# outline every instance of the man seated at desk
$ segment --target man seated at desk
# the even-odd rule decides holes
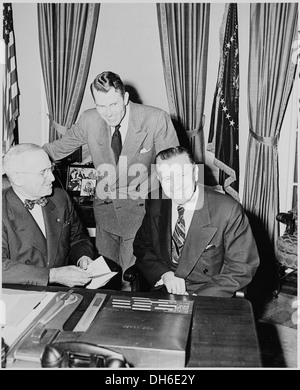
[[[39,145],[23,143],[12,147],[3,158],[3,171],[9,179],[11,186],[2,193],[2,283],[38,285],[59,284],[70,287],[77,286],[84,286],[92,280],[86,269],[96,254],[89,237],[75,211],[68,194],[60,188],[53,188],[52,184],[55,179],[52,170],[52,165],[46,152]],[[107,259],[108,265],[113,271],[117,264]]]
[[[198,167],[194,162],[188,150],[181,147],[173,147],[160,152],[156,157],[156,171],[163,190],[151,193],[146,201],[146,214],[142,224],[136,235],[133,246],[137,266],[152,287],[157,288],[165,287],[169,293],[178,294],[190,294],[225,297],[232,297],[235,292],[248,285],[252,279],[259,264],[259,258],[256,246],[248,220],[240,204],[228,195],[212,190],[198,182]]]

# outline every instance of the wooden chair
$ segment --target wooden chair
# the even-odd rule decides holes
[[[141,272],[135,264],[125,270],[123,277],[124,280],[130,283],[132,293],[133,292],[140,292],[138,291],[146,292],[150,291],[151,287]]]

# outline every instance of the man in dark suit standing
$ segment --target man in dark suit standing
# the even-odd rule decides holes
[[[12,147],[3,158],[3,170],[12,185],[2,192],[2,282],[45,286],[49,284],[59,284],[71,287],[76,286],[83,286],[91,281],[91,277],[87,271],[88,264],[92,262],[96,253],[93,246],[76,213],[68,195],[64,190],[52,187],[52,183],[55,179],[52,172],[52,165],[46,152],[39,145],[23,143]]]
[[[159,108],[134,103],[129,101],[129,95],[119,76],[113,72],[105,71],[97,76],[91,85],[91,90],[96,107],[83,112],[77,123],[70,128],[62,138],[51,143],[44,145],[44,149],[55,161],[67,156],[83,145],[88,145],[94,166],[97,170],[97,179],[96,194],[94,202],[94,210],[96,225],[96,245],[99,252],[111,259],[119,263],[124,271],[135,262],[132,250],[132,243],[137,230],[141,224],[145,211],[145,198],[150,188],[151,166],[154,162],[155,155],[160,151],[169,147],[178,145],[178,137],[168,114]]]
[[[257,249],[248,220],[240,204],[229,196],[208,188],[201,183],[197,183],[198,177],[198,166],[194,163],[190,154],[187,150],[181,147],[175,147],[159,152],[156,158],[156,170],[163,190],[154,191],[146,202],[146,214],[142,224],[136,235],[133,246],[137,266],[151,285],[158,289],[164,286],[169,293],[180,294],[190,294],[225,297],[232,297],[236,291],[248,285],[252,279],[259,264],[259,259]]]

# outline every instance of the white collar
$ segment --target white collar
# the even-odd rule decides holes
[[[125,133],[126,135],[129,121],[130,106],[129,102],[126,107],[126,110],[125,114],[120,123],[120,130],[121,134]],[[115,129],[115,126],[112,126],[111,129],[112,135]],[[124,143],[124,140],[123,141]]]

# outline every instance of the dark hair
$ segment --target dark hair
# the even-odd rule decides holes
[[[184,154],[187,155],[191,163],[193,164],[195,163],[192,156],[191,152],[187,149],[181,146],[176,146],[178,147],[172,147],[161,151],[156,155],[155,160],[155,162],[156,164],[159,157],[162,160],[168,160],[176,156]]]
[[[125,93],[125,87],[121,79],[118,74],[109,71],[105,71],[100,74],[96,76],[96,77],[90,86],[91,92],[94,99],[94,94],[93,89],[106,93],[112,88],[113,88],[121,93],[122,97],[124,97]]]

